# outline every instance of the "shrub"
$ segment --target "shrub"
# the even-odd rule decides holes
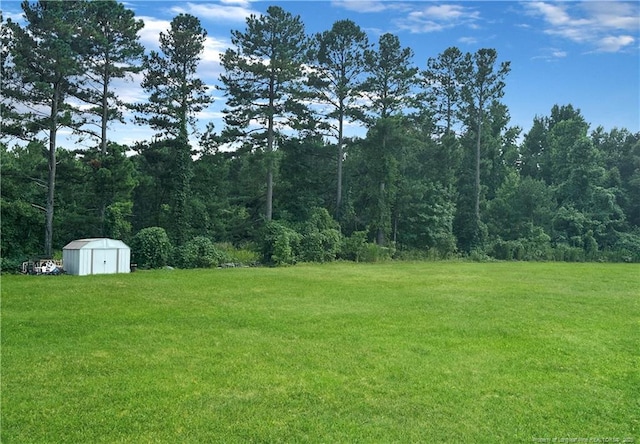
[[[548,260],[553,257],[550,242],[550,237],[539,227],[533,227],[529,236],[514,240],[505,240],[498,238],[491,247],[489,254],[492,257],[499,260],[516,260],[535,261]]]
[[[392,247],[383,247],[378,245],[374,243],[366,243],[365,246],[364,254],[362,257],[362,262],[378,262],[390,260],[395,252],[395,249]]]
[[[265,262],[277,265],[290,265],[296,263],[299,246],[302,236],[294,230],[279,222],[273,221],[268,221],[265,227],[264,231],[262,251]]]
[[[176,249],[174,260],[175,265],[181,268],[209,268],[217,266],[229,260],[224,252],[217,249],[214,244],[209,238],[203,236],[199,236],[192,239],[182,246]]]
[[[256,250],[256,246],[248,244],[238,247],[236,247],[230,243],[220,243],[215,246],[223,252],[226,258],[226,261],[235,265],[252,266],[257,266],[260,262],[260,255]]]
[[[129,221],[132,214],[133,203],[129,201],[125,202],[115,202],[106,208],[105,217],[105,229],[108,236],[116,239],[120,239],[126,242],[130,239],[132,227]]]
[[[469,252],[468,259],[474,262],[486,262],[491,260],[491,259],[482,248],[474,248],[473,250]]]
[[[555,261],[574,262],[584,262],[585,258],[585,252],[583,248],[579,247],[574,247],[564,243],[559,243],[561,244],[557,244],[553,251],[553,258]]]
[[[612,249],[605,251],[603,255],[606,260],[613,262],[640,262],[640,233],[636,232],[632,232],[630,233],[620,233],[617,241]]]
[[[335,260],[337,255],[340,250],[341,240],[341,235],[339,231],[335,229],[325,229],[323,230],[310,230],[302,235],[300,243],[300,254],[301,260],[311,262],[325,262]]]
[[[352,260],[358,262],[363,258],[366,253],[367,247],[367,243],[366,239],[367,233],[364,231],[357,231],[353,232],[351,236],[344,238],[342,247],[341,252],[341,256],[345,259]]]
[[[141,230],[134,236],[131,243],[131,247],[133,260],[140,268],[160,268],[167,265],[172,249],[171,243],[165,230],[160,227],[149,227]]]
[[[5,274],[16,274],[20,272],[22,263],[23,261],[16,259],[2,257],[0,260],[0,273]]]
[[[332,218],[326,209],[322,208],[314,208],[311,213],[309,220],[303,224],[301,231],[302,237],[300,243],[300,256],[301,260],[311,262],[323,262],[335,260],[341,248],[342,237],[338,223]]]

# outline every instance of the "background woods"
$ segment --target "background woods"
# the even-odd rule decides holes
[[[195,16],[179,13],[160,37],[160,50],[145,54],[138,35],[144,23],[117,1],[23,2],[24,26],[8,19],[2,22],[1,258],[4,270],[34,255],[52,256],[72,239],[104,236],[117,237],[148,252],[150,265],[210,266],[226,262],[290,264],[297,261],[376,260],[388,257],[443,258],[459,255],[507,260],[640,261],[640,134],[620,128],[591,127],[573,104],[554,105],[547,116],[536,116],[528,133],[510,125],[509,108],[501,101],[511,67],[494,49],[484,48],[468,54],[453,46],[418,63],[396,35],[384,34],[373,44],[356,23],[343,19],[324,32],[308,36],[301,19],[274,5],[262,17],[249,16],[244,29],[231,32],[233,47],[222,55],[221,93],[225,102],[223,129],[199,130],[193,118],[213,101],[214,92],[197,75],[207,33]],[[130,113],[136,115],[133,124],[152,128],[153,138],[129,147],[114,142],[108,124]],[[112,82],[140,72],[147,97],[143,103],[127,103]],[[82,149],[59,142],[62,129],[85,141]],[[361,137],[345,136],[345,124],[362,126]]]

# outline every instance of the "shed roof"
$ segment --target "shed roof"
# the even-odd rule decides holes
[[[69,250],[92,249],[130,249],[123,241],[113,239],[105,238],[90,238],[88,239],[83,239],[75,240],[66,245],[63,249]]]

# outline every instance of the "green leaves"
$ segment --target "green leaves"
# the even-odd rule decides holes
[[[132,256],[132,261],[135,261],[140,268],[160,268],[167,265],[172,251],[172,246],[165,230],[160,227],[151,227],[140,230],[133,238],[131,244]]]
[[[187,140],[190,133],[189,127],[195,127],[195,115],[213,102],[213,98],[207,93],[208,88],[196,74],[198,64],[204,48],[204,42],[207,34],[196,17],[186,14],[180,14],[172,20],[169,31],[160,33],[160,47],[162,54],[152,50],[145,60],[146,71],[142,86],[149,94],[148,102],[135,105],[135,109],[141,114],[136,117],[137,124],[148,124],[162,136]]]
[[[380,37],[377,51],[369,50],[365,51],[365,58],[368,76],[363,86],[364,91],[371,103],[366,107],[369,115],[369,126],[377,118],[383,119],[403,112],[412,104],[411,98],[414,87],[417,83],[417,68],[413,67],[411,63],[413,52],[410,48],[402,48],[398,37],[392,34],[386,33]]]
[[[254,145],[262,147],[266,151],[267,181],[265,218],[271,220],[273,212],[273,176],[275,167],[272,152],[276,149],[276,136],[290,128],[304,127],[303,122],[308,114],[305,106],[297,100],[303,65],[307,58],[308,40],[299,16],[293,16],[279,7],[270,6],[266,14],[258,17],[252,15],[246,20],[246,32],[232,31],[232,42],[238,50],[228,49],[221,60],[225,73],[220,77],[227,100],[227,107],[224,112],[226,128],[225,133],[234,135],[234,143],[239,139],[251,140]]]

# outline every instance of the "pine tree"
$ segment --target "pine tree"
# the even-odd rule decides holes
[[[339,20],[333,24],[331,30],[320,33],[315,36],[312,52],[313,67],[309,77],[309,83],[313,99],[328,109],[324,115],[325,124],[328,128],[330,134],[337,138],[337,176],[336,215],[339,219],[343,195],[342,191],[344,150],[344,124],[346,120],[363,120],[363,110],[360,101],[362,94],[363,75],[366,69],[365,60],[365,53],[369,48],[368,40],[365,33],[352,20]]]
[[[387,146],[393,132],[402,131],[402,123],[397,120],[413,102],[413,90],[416,85],[418,68],[412,66],[413,51],[409,48],[402,48],[398,37],[387,33],[380,37],[377,50],[368,50],[365,54],[366,65],[369,75],[362,86],[366,96],[369,100],[369,104],[365,106],[366,114],[365,121],[371,126],[373,139],[379,146],[379,150],[371,150],[372,154],[381,162],[382,172],[378,186],[377,205],[379,209],[378,224],[376,239],[379,245],[384,245],[386,234],[389,230],[389,225],[393,187],[389,182],[395,180],[396,166],[399,160],[393,154],[397,155],[399,147]]]
[[[77,94],[82,81],[82,68],[78,52],[78,32],[83,2],[73,1],[62,2],[52,1],[40,1],[35,4],[24,0],[22,7],[26,21],[24,28],[8,19],[3,37],[8,45],[7,59],[3,60],[2,92],[5,104],[2,108],[3,133],[31,141],[40,141],[46,148],[48,170],[46,187],[45,220],[44,255],[50,257],[53,252],[53,225],[57,161],[56,156],[59,128],[66,127],[76,131],[84,124],[77,109],[72,106],[70,98]]]
[[[170,232],[174,242],[179,245],[186,241],[190,227],[188,199],[192,170],[191,147],[189,141],[190,132],[195,126],[195,115],[211,103],[213,99],[207,92],[208,87],[197,75],[197,70],[207,33],[202,27],[198,18],[188,14],[180,14],[172,20],[168,32],[160,32],[160,48],[162,54],[153,50],[145,60],[146,72],[142,86],[150,95],[147,103],[139,104],[134,107],[141,113],[135,120],[140,124],[147,124],[157,131],[159,136],[166,139],[162,142],[169,149],[173,158],[173,183],[171,199],[172,225]]]
[[[503,96],[505,84],[504,80],[510,70],[510,62],[503,62],[496,68],[497,58],[497,53],[495,49],[480,49],[473,54],[467,53],[465,57],[465,66],[462,76],[463,81],[462,98],[464,103],[462,111],[463,120],[471,133],[475,135],[475,179],[473,187],[473,217],[470,221],[471,226],[468,231],[472,233],[471,248],[478,246],[482,243],[482,224],[480,210],[481,190],[481,161],[483,126],[488,108],[494,100],[497,100]]]
[[[303,66],[306,61],[309,47],[303,24],[299,16],[293,16],[279,7],[270,6],[266,14],[256,18],[255,14],[247,18],[245,32],[232,31],[232,43],[236,49],[229,48],[222,57],[222,63],[225,73],[221,76],[222,88],[227,98],[227,108],[225,112],[225,136],[239,142],[249,139],[265,151],[267,164],[266,197],[265,219],[271,220],[273,215],[273,186],[275,166],[274,152],[276,148],[276,138],[283,128],[301,129],[308,114],[300,99],[303,71]]]

